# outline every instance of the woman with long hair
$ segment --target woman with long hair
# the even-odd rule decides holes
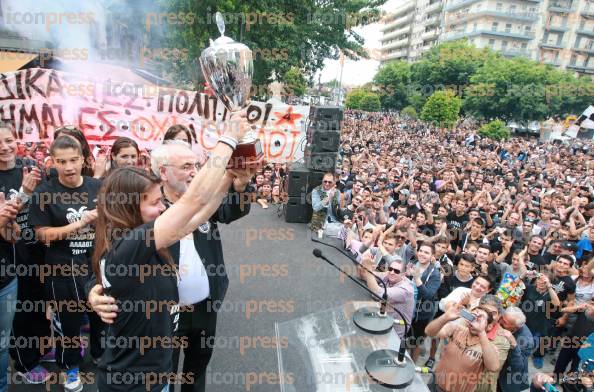
[[[167,249],[210,218],[217,209],[233,180],[233,175],[225,169],[237,142],[243,135],[247,126],[246,118],[242,116],[238,126],[230,127],[211,153],[209,160],[194,177],[187,190],[179,200],[165,211],[159,178],[140,169],[132,168],[120,168],[115,170],[104,180],[98,199],[97,237],[93,259],[93,268],[105,294],[117,299],[121,310],[105,330],[105,352],[99,365],[98,380],[98,391],[166,391],[172,379],[172,338],[177,327],[178,297],[178,280],[182,279]],[[143,347],[138,346],[139,341],[145,342]]]
[[[190,130],[185,126],[181,124],[177,124],[168,128],[164,136],[163,142],[165,143],[171,140],[178,140],[183,141],[187,143],[192,147],[192,134]]]
[[[138,167],[139,165],[140,150],[137,143],[133,139],[126,137],[118,137],[111,146],[111,150],[108,158],[103,146],[98,154],[95,166],[95,178],[105,178],[110,172],[119,167]]]

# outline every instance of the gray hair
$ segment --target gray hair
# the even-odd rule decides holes
[[[153,174],[160,178],[161,177],[160,170],[161,167],[169,164],[170,157],[177,153],[191,151],[189,144],[182,141],[171,141],[171,143],[163,144],[157,147],[151,151],[151,170]]]
[[[526,322],[526,317],[522,310],[518,307],[514,306],[509,306],[505,311],[505,315],[511,316],[514,320],[516,328],[520,328],[524,326]]]
[[[496,307],[499,314],[499,315],[503,315],[504,311],[504,308],[503,308],[501,299],[495,295],[491,294],[485,294],[480,300],[479,304],[482,305],[489,305],[494,306]]]

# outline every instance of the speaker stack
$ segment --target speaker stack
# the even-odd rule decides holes
[[[343,116],[343,109],[336,106],[312,106],[310,110],[308,127],[306,133],[307,142],[304,153],[304,164],[293,163],[288,171],[287,188],[288,199],[285,212],[285,221],[293,223],[309,223],[312,215],[311,198],[311,193],[315,187],[321,185],[324,174],[328,172],[335,172],[340,142],[340,133]]]

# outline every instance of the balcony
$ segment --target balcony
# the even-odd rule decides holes
[[[573,47],[572,50],[576,52],[585,53],[590,55],[594,55],[594,48],[589,48]]]
[[[409,32],[410,28],[410,26],[406,26],[399,29],[386,34],[382,37],[380,41],[382,44],[387,41],[388,41],[393,38],[399,37],[401,35]]]
[[[565,32],[569,30],[569,27],[566,25],[552,25],[548,26],[545,26],[545,29],[551,31]]]
[[[424,10],[424,11],[426,14],[430,14],[434,11],[435,11],[442,8],[443,3],[440,1],[439,1],[427,6]]]
[[[542,42],[544,43],[539,43],[539,45],[541,48],[548,49],[562,49],[566,46],[561,42],[562,43],[550,43]]]
[[[383,27],[379,30],[383,32],[402,25],[411,21],[413,16],[412,14],[409,14],[389,22]]]
[[[424,32],[421,36],[422,39],[425,40],[430,40],[430,39],[438,36],[439,34],[438,29],[433,29],[433,30],[426,32]]]
[[[514,38],[518,39],[529,40],[534,39],[535,36],[533,32],[520,32],[516,33],[504,31],[495,31],[484,29],[479,30],[471,31],[454,31],[444,34],[444,41],[456,40],[463,38],[476,36],[481,35],[489,35],[510,38]]]
[[[450,12],[468,6],[477,2],[482,1],[480,0],[462,0],[451,4],[445,7],[444,10]]]
[[[589,74],[593,74],[594,72],[594,67],[590,67],[584,64],[582,65],[572,64],[568,64],[567,67],[568,68],[576,70],[578,72],[586,73]]]
[[[392,60],[405,59],[409,56],[407,50],[401,50],[394,52],[390,53],[382,54],[382,61],[388,61]]]
[[[500,51],[504,56],[511,57],[526,57],[530,58],[531,56],[531,52],[527,49],[517,49],[507,48],[505,49],[501,49]]]
[[[583,29],[579,29],[575,32],[578,34],[590,36],[590,37],[594,37],[594,31],[590,30]]]
[[[594,18],[594,5],[590,4],[589,4],[581,11],[581,15],[588,18]]]
[[[386,50],[394,48],[398,48],[408,44],[409,40],[409,38],[405,38],[398,41],[393,42],[382,46],[382,50]]]
[[[549,5],[548,10],[554,12],[566,13],[570,13],[574,11],[575,9],[575,4],[564,2],[551,2]]]
[[[427,26],[436,25],[440,24],[440,17],[437,15],[433,17],[431,17],[425,20],[425,25]]]
[[[475,19],[484,16],[493,16],[502,18],[508,20],[513,20],[525,22],[534,22],[538,21],[539,17],[538,13],[520,12],[506,12],[500,11],[493,9],[486,9],[450,17],[448,24],[455,23],[459,23]]]

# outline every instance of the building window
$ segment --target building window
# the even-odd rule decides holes
[[[510,13],[515,13],[516,11],[516,5],[511,5],[510,8]]]
[[[501,3],[497,3],[496,5],[496,9],[497,11],[501,11],[503,6],[503,4]]]
[[[489,39],[489,47],[493,48],[492,47],[494,46],[495,40],[493,39]]]
[[[527,47],[527,43],[522,43],[521,46],[522,49],[526,49]]]
[[[505,31],[505,32],[510,33],[512,28],[512,24],[506,24]]]
[[[491,30],[493,31],[497,31],[498,27],[498,22],[494,22],[493,21]]]
[[[577,64],[576,63],[577,57],[574,53],[571,58],[570,64],[573,65]]]
[[[508,45],[508,41],[504,41],[506,40],[502,41],[501,48],[502,46],[502,50],[505,50],[506,49]]]
[[[476,31],[477,29],[477,22],[474,22],[473,27],[473,31]]]

